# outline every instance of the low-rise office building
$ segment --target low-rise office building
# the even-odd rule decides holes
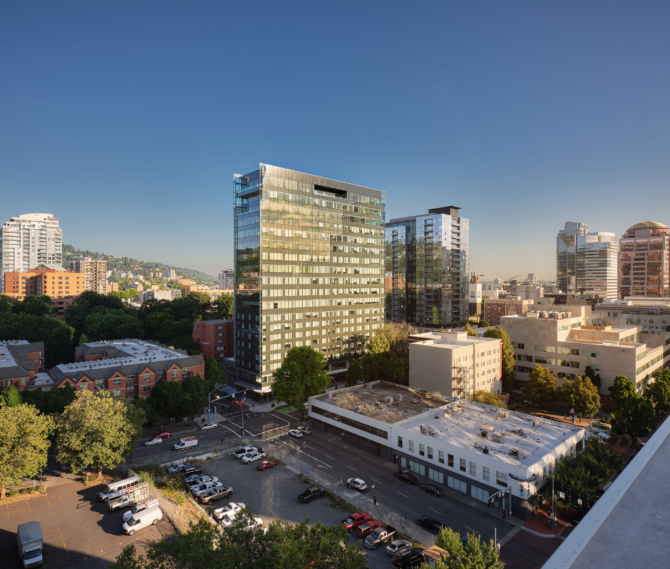
[[[650,379],[653,372],[664,367],[664,362],[670,359],[670,352],[665,354],[665,338],[658,335],[645,335],[641,327],[628,325],[591,325],[591,310],[589,306],[572,306],[563,310],[525,312],[523,316],[508,316],[502,318],[501,326],[509,335],[516,354],[517,363],[516,370],[518,379],[529,380],[529,374],[537,364],[554,371],[561,384],[561,378],[571,378],[584,375],[589,366],[601,376],[600,393],[608,393],[607,388],[612,386],[617,375],[624,375],[635,383],[637,389],[641,392]]]
[[[138,339],[117,340],[85,343],[75,349],[75,363],[57,365],[48,371],[51,381],[46,387],[63,387],[68,384],[79,390],[93,390],[107,389],[115,395],[129,399],[148,398],[156,382],[162,379],[180,382],[189,375],[199,375],[204,378],[204,360],[202,355],[190,356],[184,351]],[[45,387],[35,383],[28,388]]]
[[[523,299],[520,297],[511,295],[503,298],[487,298],[483,300],[483,314],[482,318],[492,326],[496,326],[500,325],[500,319],[504,316],[523,314],[537,305],[548,305],[553,304],[553,300],[543,298]]]
[[[25,340],[11,340],[0,342],[0,386],[3,390],[13,385],[20,391],[27,389],[29,384],[36,376],[43,375],[45,371],[44,342],[29,342]]]
[[[446,331],[412,335],[412,340],[409,344],[409,386],[414,389],[435,393],[448,398],[472,398],[476,390],[484,390],[497,394],[501,394],[502,354],[502,343],[501,339],[469,336],[464,332],[456,332]]]
[[[159,300],[167,300],[171,301],[173,297],[171,291],[172,290],[156,290],[152,289],[139,291],[138,298],[139,303],[142,304],[147,301],[152,299]]]
[[[219,362],[223,362],[224,358],[234,357],[234,344],[233,340],[234,330],[233,320],[213,319],[214,320],[198,321],[194,322],[193,332],[192,337],[194,341],[199,342],[204,352],[205,358],[212,357]]]
[[[537,493],[558,458],[575,455],[585,436],[585,430],[575,426],[463,400],[452,400],[383,382],[374,382],[309,397],[309,411],[313,428],[326,432],[366,451],[382,457],[438,484],[447,486],[485,503],[497,492],[505,491],[507,500],[498,502],[498,507],[510,509],[512,514],[522,519],[528,519],[539,504]]]

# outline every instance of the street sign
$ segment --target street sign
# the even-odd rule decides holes
[[[577,500],[578,504],[578,505],[582,505],[582,500],[580,499]]]
[[[560,491],[558,492],[559,498],[564,499],[565,497],[565,496],[564,492],[560,492]]]

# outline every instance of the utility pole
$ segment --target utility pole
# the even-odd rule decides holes
[[[555,513],[555,476],[552,476],[552,493],[551,514],[550,527],[554,530],[556,526]]]

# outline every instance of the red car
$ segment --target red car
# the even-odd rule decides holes
[[[395,475],[396,478],[406,482],[410,484],[417,484],[418,480],[415,476],[408,472],[396,472]]]
[[[341,524],[344,526],[346,530],[350,532],[359,526],[371,520],[370,514],[363,512],[359,513],[353,513],[347,518],[341,521]]]
[[[153,438],[160,438],[162,439],[169,438],[173,435],[172,434],[171,432],[164,431],[154,436],[156,437]]]
[[[257,467],[258,470],[261,471],[277,466],[277,462],[273,461],[266,461],[268,460],[261,462]]]
[[[383,526],[383,523],[379,521],[370,521],[359,526],[355,530],[356,534],[361,538],[365,538],[369,534],[377,528]]]

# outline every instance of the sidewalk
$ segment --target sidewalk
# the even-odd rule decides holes
[[[558,506],[557,511],[557,527],[553,529],[549,527],[550,516],[545,506],[542,506],[522,527],[529,531],[549,537],[557,537],[564,529],[570,525],[566,508],[562,506]]]

